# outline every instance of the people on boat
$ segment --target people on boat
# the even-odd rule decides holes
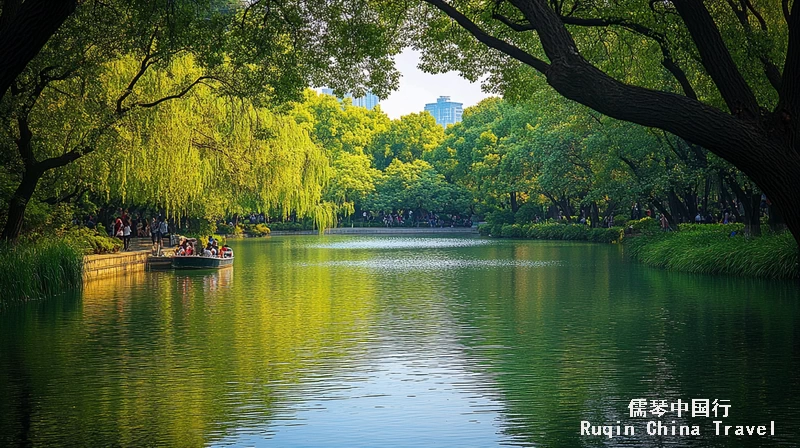
[[[226,244],[221,248],[221,254],[222,258],[232,258],[233,256],[233,252],[231,248]]]

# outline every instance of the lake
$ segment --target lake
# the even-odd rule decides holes
[[[82,291],[11,308],[0,314],[0,446],[204,446],[348,447],[641,446],[796,446],[800,433],[800,289],[797,282],[707,276],[663,271],[629,262],[619,245],[445,237],[292,236],[231,241],[236,257],[234,268],[220,271],[145,272],[87,283]],[[648,434],[648,422],[662,422],[668,434]],[[750,427],[754,435],[734,436],[736,426]],[[606,434],[581,434],[586,423]],[[729,436],[714,434],[716,426],[731,426]],[[757,436],[755,427],[761,425],[775,435]]]

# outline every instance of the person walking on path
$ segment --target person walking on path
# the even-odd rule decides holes
[[[131,234],[131,226],[130,217],[124,222],[123,229],[123,250],[128,251],[130,246]]]
[[[159,248],[163,247],[163,239],[168,232],[168,224],[166,218],[163,218],[160,223],[159,226],[159,237],[158,235]]]
[[[152,217],[149,225],[149,229],[151,238],[151,242],[153,246],[156,246],[158,239],[158,232],[159,234],[158,224],[155,217]]]
[[[123,239],[123,222],[121,217],[117,216],[114,222],[114,236],[118,238]]]
[[[665,215],[662,212],[660,220],[662,231],[668,231],[669,229],[669,224],[668,220]]]

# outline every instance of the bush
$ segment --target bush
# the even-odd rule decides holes
[[[58,235],[62,240],[79,251],[83,254],[101,254],[117,252],[123,247],[123,242],[118,238],[110,237],[104,233],[84,227],[70,229],[63,232]]]
[[[758,237],[746,238],[742,235],[730,236],[732,225],[698,225],[696,229],[688,226],[689,231],[669,232],[657,232],[632,238],[626,240],[626,251],[631,258],[648,265],[668,269],[690,272],[712,274],[722,274],[776,278],[800,278],[798,267],[798,246],[789,232]]]
[[[501,229],[503,224],[515,224],[515,216],[513,212],[509,209],[502,209],[491,212],[486,215],[486,222],[494,226],[500,226]],[[496,234],[497,235],[501,234],[498,231]]]
[[[631,220],[627,222],[626,226],[631,228],[635,233],[643,232],[647,232],[658,231],[660,228],[660,223],[654,219],[650,217],[645,217],[638,220]]]
[[[623,228],[619,227],[614,227],[612,228],[597,228],[589,230],[588,240],[592,242],[607,243],[614,243],[622,241],[623,237]]]
[[[217,230],[221,235],[236,235],[236,236],[244,234],[244,229],[241,224],[233,226],[226,224],[219,224]]]
[[[33,242],[26,242],[15,245],[0,242],[0,249],[4,255],[0,259],[0,285],[3,285],[3,292],[0,296],[0,307],[15,302],[39,298],[59,293],[67,289],[72,289],[80,287],[82,281],[83,255],[77,248],[63,241],[46,239]]]
[[[484,223],[485,224],[479,224],[478,227],[478,233],[482,236],[487,236],[491,235],[492,226],[488,224]]]
[[[267,225],[263,223],[259,223],[254,226],[251,230],[251,235],[256,236],[266,236],[270,234],[271,232],[270,228]]]
[[[619,214],[613,216],[614,222],[614,226],[623,226],[628,220],[628,216],[630,215]]]
[[[525,237],[522,230],[522,226],[518,224],[504,224],[501,229],[500,236],[507,238],[520,238]]]
[[[483,235],[497,236],[507,238],[526,238],[530,239],[587,241],[607,243],[615,243],[621,241],[623,237],[623,227],[590,229],[585,225],[575,224],[542,223],[521,225],[517,224],[509,224],[489,226],[479,226],[479,232]]]
[[[514,216],[514,223],[524,225],[533,222],[537,215],[541,215],[542,206],[534,205],[530,203],[526,203],[520,207]]]

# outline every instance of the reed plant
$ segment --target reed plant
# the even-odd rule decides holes
[[[54,295],[65,290],[79,288],[82,281],[83,255],[79,249],[63,241],[45,239],[32,242],[21,242],[17,244],[0,243],[0,250],[3,254],[0,258],[0,286],[3,290],[0,294],[0,309],[12,303],[41,298]]]
[[[717,225],[701,226],[682,227],[680,232],[652,232],[625,239],[625,251],[635,260],[651,266],[680,271],[709,274],[721,274],[775,278],[800,278],[800,271],[798,267],[798,247],[790,232],[769,233],[759,237],[746,237],[730,226]]]

